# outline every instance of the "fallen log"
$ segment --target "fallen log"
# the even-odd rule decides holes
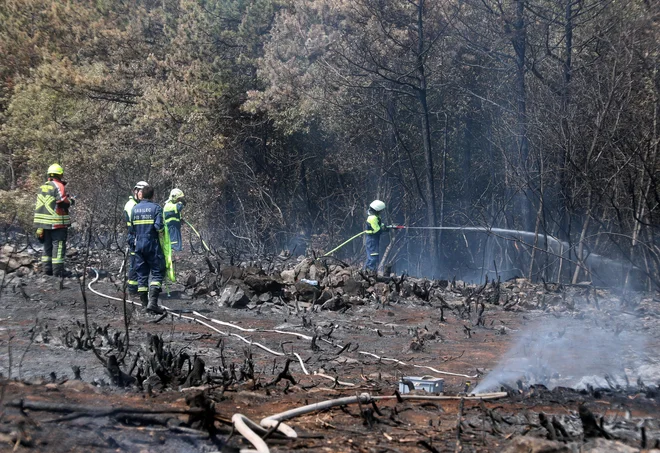
[[[197,408],[190,408],[186,409],[182,408],[153,409],[149,409],[130,407],[115,407],[111,409],[103,409],[96,406],[89,406],[70,404],[52,403],[19,399],[5,403],[5,407],[11,407],[23,410],[41,411],[59,413],[73,413],[77,412],[86,414],[88,416],[96,417],[117,415],[122,414],[180,414],[195,415],[203,413],[205,409]]]

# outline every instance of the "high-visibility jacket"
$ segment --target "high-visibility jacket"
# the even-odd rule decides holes
[[[183,207],[183,203],[176,203],[168,199],[163,209],[163,216],[169,234],[171,246],[173,250],[182,251],[181,219],[181,211]]]
[[[373,236],[380,236],[385,227],[382,222],[379,216],[371,214],[367,217],[366,224],[366,234]]]
[[[132,225],[131,224],[131,214],[133,207],[137,204],[137,200],[132,196],[130,196],[124,207],[124,219],[126,223],[128,232],[127,233],[127,241],[129,245],[129,248],[133,249],[132,248],[135,241],[135,237]]]
[[[371,214],[367,217],[365,230],[366,234],[366,244],[367,254],[373,256],[379,256],[379,240],[381,235],[385,228],[379,216]]]
[[[124,207],[124,218],[128,227],[132,226],[131,225],[131,214],[133,207],[139,202],[132,196],[130,196],[126,203]]]
[[[70,226],[71,222],[69,214],[69,209],[71,202],[65,189],[65,183],[58,179],[54,178],[49,178],[47,182],[40,186],[35,207],[34,220],[34,228],[55,229],[66,228]]]

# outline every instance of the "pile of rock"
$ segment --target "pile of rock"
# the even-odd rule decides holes
[[[202,277],[197,274],[189,274],[185,280],[188,294],[194,297],[207,297],[221,306],[233,308],[252,308],[264,304],[294,303],[298,308],[313,310],[344,310],[356,305],[405,303],[464,309],[467,316],[478,311],[481,305],[497,305],[507,310],[527,310],[531,309],[564,310],[572,308],[572,301],[561,286],[535,284],[522,278],[505,282],[491,281],[481,285],[468,284],[457,280],[432,280],[407,276],[377,276],[355,267],[338,264],[331,264],[321,259],[300,257],[296,260],[290,259],[285,265],[265,266],[255,262],[243,263],[239,266],[218,266],[218,271],[208,273]]]
[[[208,273],[202,278],[198,278],[196,274],[191,273],[184,279],[187,293],[194,297],[210,297],[216,299],[220,305],[232,308],[244,308],[251,304],[259,304],[272,301],[278,297],[282,297],[284,284],[277,276],[269,276],[260,268],[254,267],[222,266],[218,273]]]
[[[300,308],[319,310],[340,310],[353,306],[371,303],[397,303],[403,301],[420,304],[444,303],[443,295],[449,282],[435,281],[421,278],[401,277],[384,277],[367,274],[356,268],[333,264],[329,265],[320,260],[301,257],[296,262],[291,264],[288,269],[278,270],[268,274],[260,268],[251,266],[244,267],[230,266],[221,267],[219,274],[210,274],[198,281],[195,276],[188,276],[187,287],[193,296],[209,296],[217,299],[217,303],[224,307],[241,308],[259,305],[265,303],[294,303]]]
[[[15,273],[19,276],[22,276],[30,274],[36,262],[35,258],[24,250],[19,250],[15,245],[5,244],[0,250],[0,271],[1,273],[0,278],[5,274]]]

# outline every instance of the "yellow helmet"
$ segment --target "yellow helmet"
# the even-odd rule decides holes
[[[184,197],[184,193],[179,189],[177,188],[175,188],[171,190],[170,195],[170,199],[173,201],[175,201]]]
[[[55,163],[48,168],[47,173],[49,175],[53,174],[55,175],[62,176],[64,172],[63,168],[62,168],[59,164]]]

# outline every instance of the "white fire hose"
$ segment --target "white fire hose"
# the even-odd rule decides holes
[[[264,418],[258,425],[244,415],[237,413],[232,416],[232,421],[236,430],[250,442],[256,450],[242,449],[240,453],[270,453],[269,447],[258,434],[264,435],[271,429],[275,429],[290,438],[297,438],[297,433],[291,427],[281,422],[301,415],[343,405],[398,398],[412,400],[455,400],[459,399],[474,400],[487,400],[501,398],[507,396],[505,392],[468,396],[410,395],[386,396],[372,396],[366,392],[360,395],[324,401],[296,408]],[[161,306],[173,316],[195,322],[208,328],[222,335],[235,337],[246,343],[257,347],[271,354],[282,357],[287,354],[275,351],[257,342],[252,341],[238,334],[224,332],[208,323],[212,323],[245,332],[253,332],[276,333],[284,335],[291,335],[311,342],[312,337],[301,333],[271,329],[264,329],[244,328],[234,324],[208,317],[196,311],[192,311],[193,317],[174,312],[168,306]],[[92,284],[98,282],[99,276],[97,269],[91,268],[95,273],[95,277],[88,285],[89,290],[100,297],[117,301],[123,301],[123,299],[102,293],[92,288]],[[428,369],[438,374],[470,378],[475,378],[479,376],[441,371],[431,367],[412,364],[413,367]],[[364,351],[358,351],[359,354],[371,356],[379,360],[393,362],[405,366],[412,365],[397,359],[384,357]],[[336,378],[318,373],[313,374],[317,376],[332,380],[337,384],[347,386],[354,386],[355,384],[340,381]],[[294,351],[293,355],[297,358],[303,372],[309,375],[301,356]],[[140,302],[135,302],[127,298],[126,302],[138,306],[142,306]],[[334,347],[343,348],[341,344],[333,343]]]
[[[493,400],[508,396],[506,392],[480,394],[477,396],[451,396],[429,395],[372,396],[366,392],[359,395],[323,401],[296,408],[264,418],[258,425],[242,414],[234,414],[231,419],[237,431],[254,446],[256,450],[241,449],[241,453],[270,453],[269,447],[257,433],[263,434],[274,428],[290,438],[298,438],[294,429],[281,422],[295,417],[339,406],[358,403],[365,404],[375,401],[396,399],[411,400]]]

